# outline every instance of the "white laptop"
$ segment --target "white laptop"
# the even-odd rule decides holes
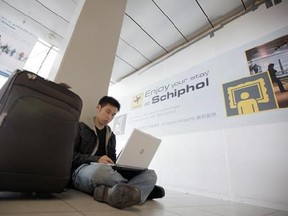
[[[151,162],[161,142],[161,139],[155,137],[138,129],[134,129],[129,138],[125,146],[119,155],[115,164],[113,164],[115,170],[143,170],[147,169]]]

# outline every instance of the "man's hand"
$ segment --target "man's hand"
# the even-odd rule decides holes
[[[108,156],[104,155],[100,157],[98,161],[98,163],[109,164],[114,164],[114,163]]]

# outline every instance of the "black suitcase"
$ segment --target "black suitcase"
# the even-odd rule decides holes
[[[65,87],[50,81],[46,80],[35,74],[27,71],[18,71],[9,78],[0,91],[0,191],[34,192],[45,193],[62,192],[65,188],[69,180],[74,145],[82,104],[80,97]]]

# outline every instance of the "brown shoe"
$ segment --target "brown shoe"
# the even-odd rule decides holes
[[[100,185],[95,188],[94,193],[94,199],[100,202],[104,202],[109,204],[110,206],[121,209],[124,208],[132,206],[140,203],[141,201],[141,193],[139,189],[133,186],[124,184],[118,184],[112,187],[108,187],[104,185]]]

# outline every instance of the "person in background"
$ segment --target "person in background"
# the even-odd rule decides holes
[[[118,101],[112,97],[103,96],[96,107],[96,115],[85,123],[81,122],[79,124],[79,132],[75,143],[72,166],[72,183],[75,188],[86,193],[93,195],[95,200],[107,203],[111,206],[119,209],[142,204],[148,199],[153,199],[165,197],[165,191],[162,187],[155,185],[157,180],[157,176],[154,170],[134,171],[116,171],[108,164],[112,164],[116,162],[116,136],[108,125],[120,109],[120,105]]]
[[[268,71],[271,79],[273,83],[276,83],[278,85],[280,92],[284,92],[286,91],[280,79],[277,78],[276,74],[277,70],[275,69],[274,68],[274,64],[272,63],[268,65]]]

